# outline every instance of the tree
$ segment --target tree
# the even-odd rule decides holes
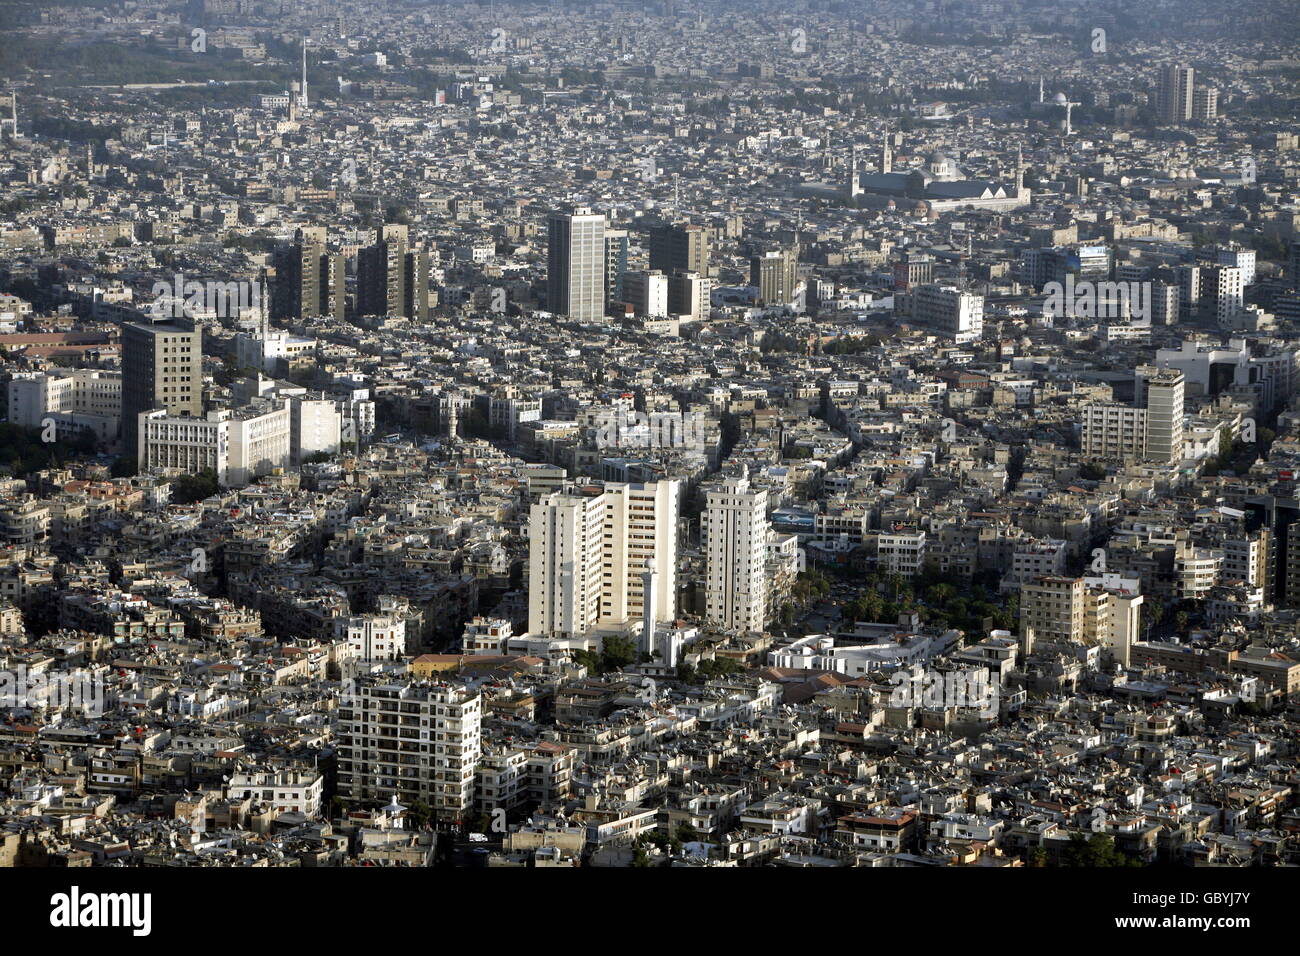
[[[1164,608],[1162,604],[1158,603],[1153,603],[1149,605],[1144,605],[1147,609],[1148,627],[1148,636],[1150,631],[1158,627],[1162,620],[1164,615]]]
[[[618,670],[636,661],[637,649],[635,644],[630,637],[618,635],[612,635],[604,638],[603,645],[602,665],[604,670]]]
[[[203,500],[219,492],[220,486],[215,470],[211,468],[207,468],[196,474],[180,475],[172,481],[172,491],[171,500],[178,504],[188,504]]]

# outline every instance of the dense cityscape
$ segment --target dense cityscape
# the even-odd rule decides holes
[[[1279,868],[1300,865],[1300,19],[1288,0],[1150,0],[863,0],[445,3],[408,0],[7,0],[0,2],[0,570],[0,867]]]

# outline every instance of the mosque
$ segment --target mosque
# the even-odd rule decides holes
[[[941,151],[932,152],[923,166],[897,172],[893,171],[891,150],[887,141],[881,148],[880,173],[861,173],[854,153],[846,190],[848,198],[855,199],[862,195],[897,198],[926,204],[931,215],[966,208],[1004,211],[1028,205],[1030,201],[1030,191],[1024,186],[1022,157],[1017,154],[1015,183],[1010,185],[993,180],[969,179],[959,166]]]

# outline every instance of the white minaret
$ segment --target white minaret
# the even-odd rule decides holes
[[[302,47],[302,76],[299,100],[299,106],[303,111],[307,110],[308,106],[307,73],[307,58],[306,54],[309,38],[304,37]]]
[[[1040,74],[1039,89],[1039,104],[1044,103],[1045,93],[1044,79]]]
[[[655,569],[653,560],[648,559],[642,574],[643,598],[642,645],[641,650],[648,655],[652,655],[655,648],[655,613],[657,605],[658,574]]]

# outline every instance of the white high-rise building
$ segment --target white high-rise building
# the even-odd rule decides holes
[[[766,561],[769,532],[767,513],[767,491],[752,488],[747,477],[727,479],[707,491],[702,531],[707,562],[706,593],[706,616],[709,621],[724,628],[745,632],[762,631],[767,620],[767,586]]]
[[[657,574],[653,597],[655,621],[671,621],[676,615],[676,546],[679,481],[667,481],[643,484],[612,483],[591,493],[553,492],[532,507],[530,523],[529,633],[563,638],[580,637],[599,626],[615,628],[642,620],[645,609],[645,570],[650,566]]]
[[[655,571],[654,618],[655,623],[670,622],[675,618],[677,531],[680,482],[673,480],[641,484],[610,483],[605,486],[606,508],[602,561],[603,571],[600,621],[604,624],[621,624],[642,619],[645,611],[644,572],[648,569]]]
[[[924,284],[916,287],[912,294],[913,317],[920,323],[937,329],[952,337],[957,344],[961,344],[978,341],[983,335],[984,297],[977,294],[962,291],[954,287],[935,284]]]
[[[580,206],[571,214],[555,214],[548,219],[548,309],[553,313],[583,320],[598,319],[604,315],[606,300],[606,274],[605,217]]]
[[[623,276],[624,301],[633,307],[635,316],[662,317],[669,315],[669,280],[665,274],[657,270],[629,272]]]
[[[1257,257],[1256,250],[1243,248],[1235,244],[1216,248],[1216,260],[1217,264],[1241,269],[1241,282],[1244,287],[1254,283],[1257,269]]]
[[[481,758],[482,698],[478,692],[461,683],[363,683],[343,699],[338,713],[341,727],[341,743],[338,760],[338,788],[341,795],[354,800],[386,800],[394,798],[409,805],[419,801],[431,806],[440,821],[457,822],[466,819],[473,806],[476,768]]]
[[[1216,320],[1221,326],[1230,321],[1244,306],[1244,277],[1242,268],[1234,266],[1211,266],[1202,269],[1202,298],[1213,311]]]
[[[597,625],[600,613],[602,540],[607,502],[604,494],[586,495],[556,491],[532,506],[530,518],[529,633],[564,638],[581,637]]]

